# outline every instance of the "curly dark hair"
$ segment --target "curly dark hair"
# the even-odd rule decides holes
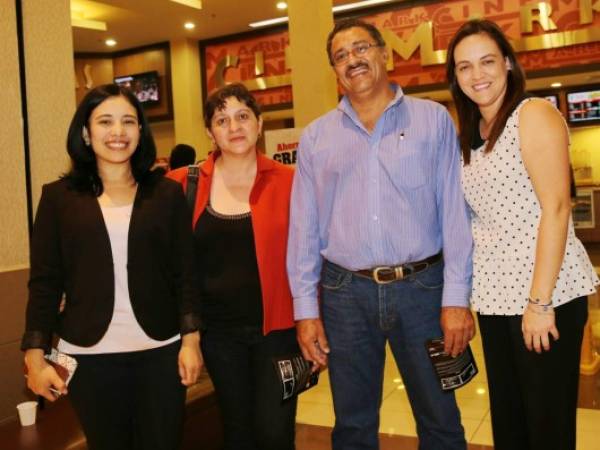
[[[242,83],[233,83],[227,85],[212,92],[206,101],[204,109],[204,121],[207,129],[211,129],[211,122],[215,112],[224,109],[227,99],[234,96],[239,101],[243,103],[252,110],[257,119],[259,118],[261,113],[259,105],[254,97]]]
[[[91,192],[98,196],[102,195],[103,189],[102,181],[99,176],[96,162],[96,158],[92,148],[84,142],[82,133],[84,128],[89,129],[89,120],[93,110],[108,98],[122,96],[135,108],[140,126],[140,139],[137,147],[131,158],[132,173],[136,181],[140,183],[147,179],[156,158],[156,149],[149,125],[140,102],[130,89],[115,84],[107,84],[96,87],[87,93],[77,108],[70,125],[67,138],[67,150],[71,160],[71,170],[63,176],[70,182],[72,187],[78,190]]]

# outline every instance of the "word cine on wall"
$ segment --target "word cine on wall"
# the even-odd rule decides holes
[[[523,36],[519,39],[511,41],[516,52],[525,52],[537,50],[547,50],[600,41],[600,27],[591,27],[572,30],[560,31],[552,18],[553,8],[549,2],[536,2],[520,6],[520,19],[521,35],[533,32],[534,23],[538,23],[545,34],[530,36]],[[446,63],[447,49],[434,49],[433,21],[425,21],[418,25],[412,34],[405,40],[389,29],[381,30],[389,53],[394,52],[406,61],[419,49],[421,66],[439,65]],[[256,78],[241,81],[251,91],[263,90],[291,85],[291,75],[289,71],[285,74],[269,76],[257,76],[264,74],[264,55],[262,51],[254,52]],[[600,13],[600,0],[579,0],[579,24],[583,26],[593,23],[594,12]],[[237,67],[239,59],[236,55],[226,54],[216,65],[215,81],[219,88],[226,84],[225,75],[228,68]],[[394,70],[393,58],[388,58],[387,71]],[[288,49],[286,47],[286,68],[289,69]]]

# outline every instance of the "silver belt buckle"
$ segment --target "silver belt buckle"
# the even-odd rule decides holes
[[[387,266],[380,266],[373,269],[373,277],[374,281],[378,284],[388,284],[394,281],[400,280],[404,278],[403,270],[402,266],[393,267]],[[390,280],[381,280],[379,277],[379,270],[394,270],[395,278]]]

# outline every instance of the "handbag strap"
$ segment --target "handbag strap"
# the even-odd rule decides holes
[[[187,183],[186,196],[187,203],[193,214],[197,194],[199,173],[199,169],[197,165],[188,165]]]

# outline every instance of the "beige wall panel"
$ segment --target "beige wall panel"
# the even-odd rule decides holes
[[[74,62],[76,85],[76,104],[79,104],[81,100],[89,90],[100,85],[112,83],[114,78],[113,62],[111,58],[92,58],[88,59],[80,58],[76,58]],[[91,85],[90,89],[86,85]]]
[[[175,137],[176,143],[183,143],[194,146],[198,160],[206,158],[208,151],[212,148],[212,144],[206,132],[203,120],[203,102],[201,90],[200,54],[197,41],[185,39],[170,42],[172,83],[175,125]]]
[[[68,158],[65,145],[68,127],[75,109],[75,89],[72,36],[69,0],[38,0],[23,2],[24,31],[29,127],[33,202],[35,210],[40,197],[42,184],[52,181],[68,169]]]
[[[309,2],[302,0],[288,0],[290,50],[294,117],[296,127],[303,127],[318,117],[335,108],[338,102],[336,78],[324,50],[328,35],[333,28],[332,0],[313,0]]]
[[[165,122],[154,122],[150,123],[150,126],[157,150],[157,157],[168,157],[175,144],[175,135],[174,126],[172,121],[167,121]]]
[[[21,108],[16,15],[14,2],[4,2],[0,18],[0,79],[3,85],[3,95],[0,105],[0,166],[2,173],[0,180],[0,211],[4,212],[0,217],[0,271],[9,270],[16,267],[22,267],[28,263],[28,236],[24,147]]]

